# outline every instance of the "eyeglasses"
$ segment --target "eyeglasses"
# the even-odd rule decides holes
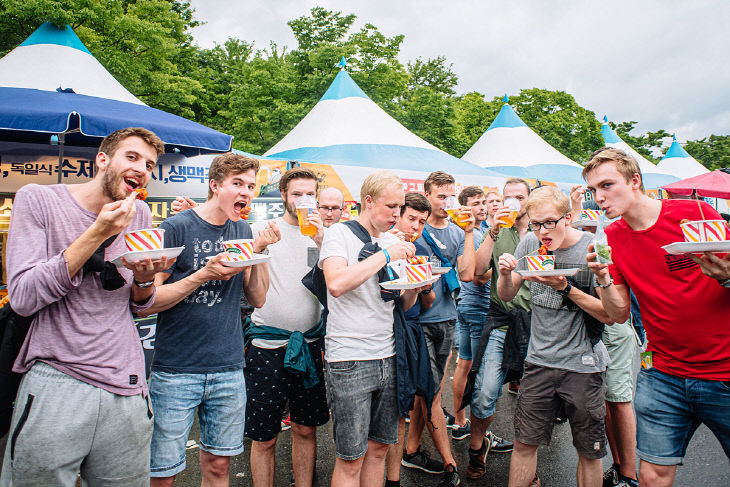
[[[531,231],[538,231],[542,228],[547,230],[551,230],[556,228],[558,222],[564,218],[568,214],[565,214],[556,220],[550,220],[543,222],[530,222],[528,226]]]
[[[325,213],[329,213],[339,211],[343,210],[342,209],[342,207],[336,206],[332,207],[322,206],[318,206],[319,210]]]

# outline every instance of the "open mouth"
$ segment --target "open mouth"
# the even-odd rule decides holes
[[[138,188],[142,187],[142,181],[139,179],[135,177],[125,177],[124,179],[124,183],[128,186],[129,190],[129,191],[133,191]]]
[[[545,247],[549,249],[552,243],[552,240],[550,239],[545,239],[541,240],[541,242]]]
[[[241,201],[234,203],[234,209],[236,213],[239,213],[246,207],[246,203]]]

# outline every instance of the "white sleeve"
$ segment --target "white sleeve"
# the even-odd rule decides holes
[[[325,233],[320,252],[318,266],[322,268],[324,260],[329,257],[342,257],[348,260],[348,247],[347,243],[348,237],[345,232],[352,232],[344,225],[339,223],[330,227]]]

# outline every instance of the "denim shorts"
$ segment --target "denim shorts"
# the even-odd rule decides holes
[[[457,313],[458,317],[457,324],[456,340],[459,344],[458,350],[460,359],[467,360],[473,360],[473,355],[478,347],[482,331],[483,326],[486,320],[487,312],[478,307],[467,305],[460,305],[457,309]]]
[[[327,398],[333,421],[333,433],[337,456],[345,460],[355,460],[366,454],[368,439],[384,444],[396,444],[398,440],[398,423],[399,419],[397,405],[395,356],[383,359],[352,361],[327,362],[325,368]]]
[[[169,477],[183,471],[185,467],[186,444],[197,407],[200,426],[200,449],[209,453],[220,456],[234,456],[243,452],[243,443],[246,399],[243,369],[205,374],[171,373],[152,370],[149,383],[150,396],[155,414],[151,448],[151,477]]]
[[[703,423],[710,429],[720,442],[726,455],[730,458],[730,383],[717,381],[683,378],[667,374],[654,368],[641,369],[638,376],[635,403],[637,426],[637,457],[650,463],[660,465],[671,465],[682,464],[688,444],[698,426]]]
[[[485,419],[495,414],[496,404],[502,393],[503,384],[507,371],[502,365],[504,344],[506,332],[494,328],[490,333],[488,342],[475,380],[471,405],[471,413],[478,418]]]

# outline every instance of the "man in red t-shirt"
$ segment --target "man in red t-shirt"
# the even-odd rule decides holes
[[[635,160],[620,150],[605,148],[594,153],[582,173],[597,202],[609,218],[623,217],[606,228],[613,265],[597,264],[595,252],[586,257],[602,289],[601,300],[607,313],[616,322],[625,322],[630,312],[629,286],[638,298],[654,367],[641,370],[638,377],[635,404],[637,420],[637,454],[641,460],[640,481],[641,487],[672,486],[677,465],[682,463],[687,444],[700,423],[704,423],[715,434],[730,459],[730,290],[726,281],[709,277],[695,261],[686,255],[670,255],[661,246],[684,240],[680,220],[721,220],[719,214],[706,203],[687,200],[654,200],[645,195],[640,170]]]

